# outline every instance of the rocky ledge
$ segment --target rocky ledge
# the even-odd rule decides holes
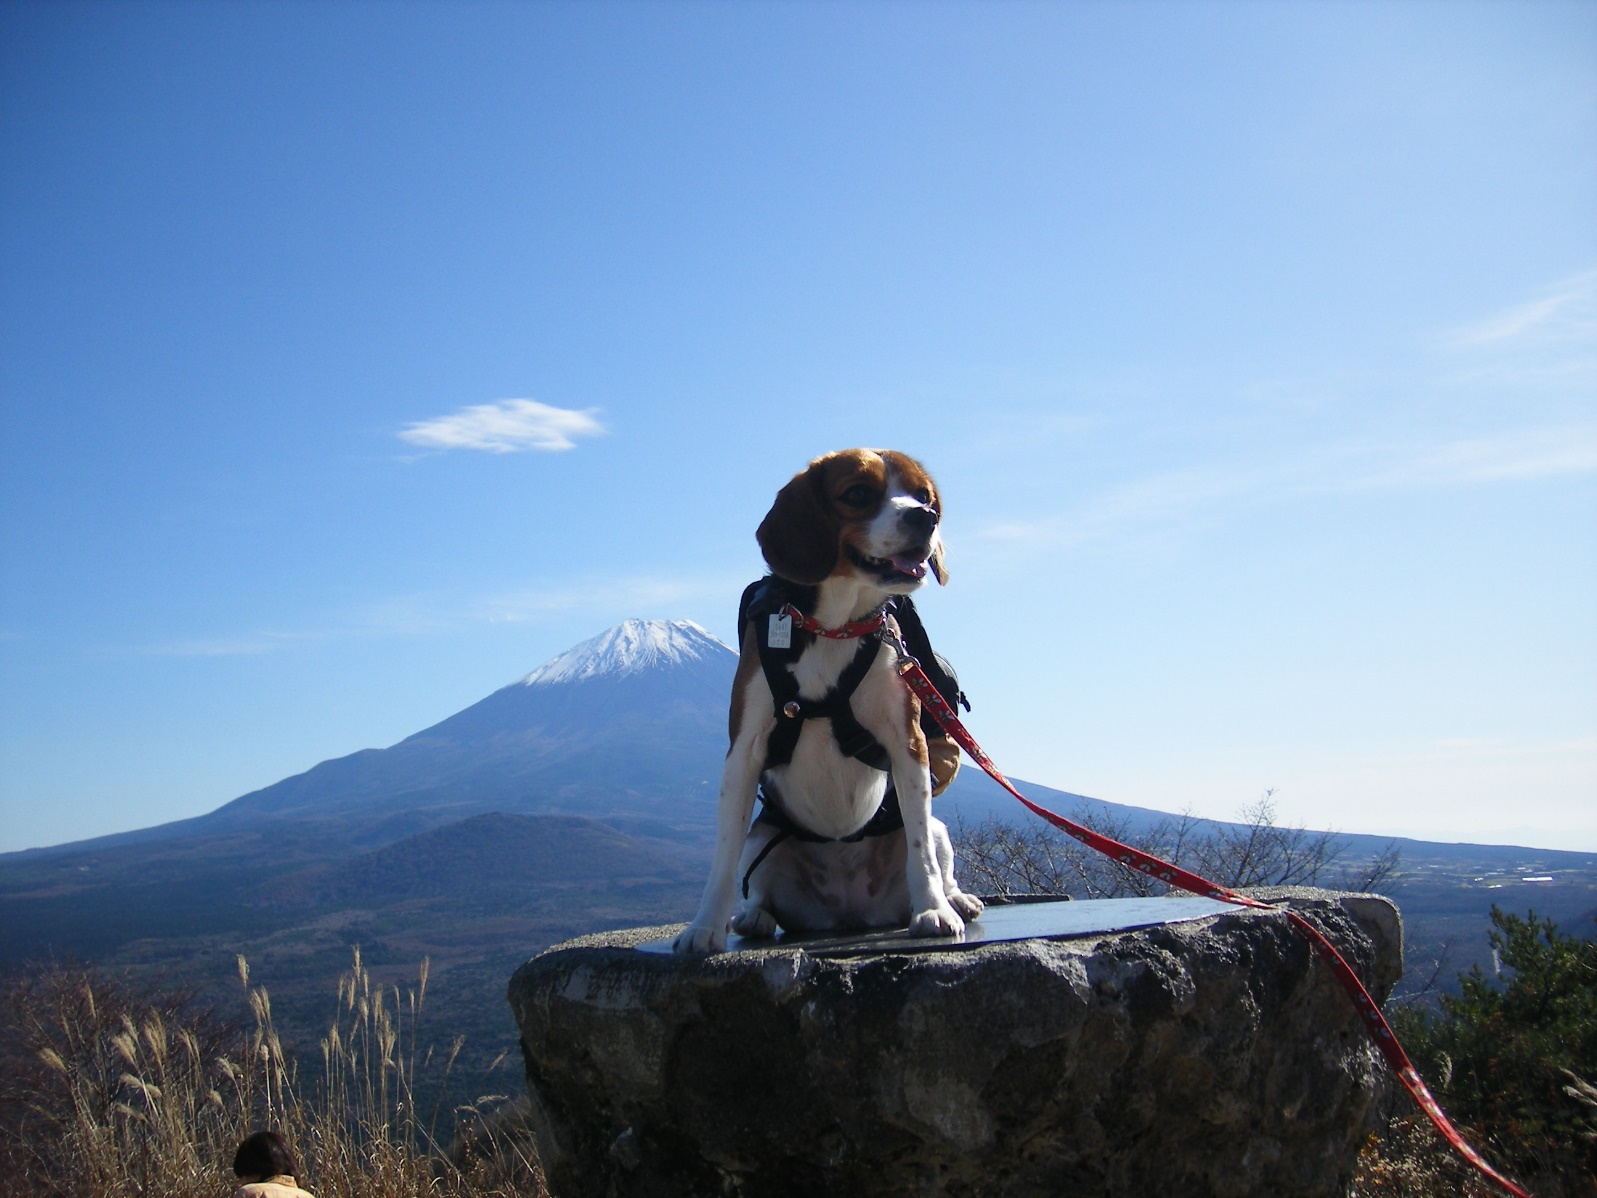
[[[831,954],[786,947],[685,958],[637,949],[679,929],[641,929],[587,937],[554,947],[520,967],[508,996],[521,1031],[537,1144],[552,1192],[560,1198],[673,1195],[816,1196],[1031,1195],[1314,1196],[1343,1194],[1386,1077],[1341,986],[1280,914],[1230,908],[1201,920],[1070,939],[1030,939],[933,950]],[[1396,907],[1380,896],[1295,889],[1253,893],[1289,903],[1324,930],[1381,1001],[1401,974],[1401,931]]]

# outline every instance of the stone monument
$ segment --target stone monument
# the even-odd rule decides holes
[[[520,1027],[537,1145],[556,1198],[675,1195],[824,1196],[1099,1196],[1156,1193],[1176,1198],[1343,1195],[1387,1077],[1344,990],[1282,915],[1188,898],[993,906],[962,942],[908,939],[897,933],[765,941],[708,957],[670,954],[671,927],[602,933],[561,944],[528,961],[511,979],[509,999]],[[1380,1002],[1401,974],[1401,931],[1396,908],[1383,897],[1294,888],[1250,893],[1289,904],[1329,935]]]

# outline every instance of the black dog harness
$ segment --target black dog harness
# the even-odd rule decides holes
[[[816,604],[817,587],[795,584],[771,575],[752,584],[743,592],[738,617],[739,644],[749,628],[753,628],[763,672],[773,698],[776,725],[768,739],[758,792],[761,808],[755,821],[777,829],[751,864],[743,877],[742,894],[747,899],[751,875],[778,844],[790,837],[811,843],[852,842],[893,832],[903,827],[902,811],[891,777],[891,762],[885,749],[854,715],[850,699],[874,663],[881,648],[884,624],[890,615],[896,620],[907,649],[925,664],[940,694],[949,702],[970,706],[949,666],[934,654],[912,601],[906,596],[891,597],[873,616],[838,630],[822,630],[804,614]],[[827,718],[840,753],[890,774],[882,801],[865,825],[842,837],[824,837],[797,822],[786,808],[769,771],[790,762],[806,719]],[[792,667],[819,635],[859,640],[855,654],[828,692],[819,699],[803,699]],[[943,735],[941,728],[923,711],[922,729],[934,738]]]

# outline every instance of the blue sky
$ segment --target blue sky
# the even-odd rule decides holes
[[[976,700],[972,728],[1011,774],[1117,801],[1226,817],[1270,787],[1285,818],[1320,827],[1597,850],[1597,8],[1591,4],[1144,3],[25,4],[0,8],[0,851],[193,816],[325,758],[402,739],[626,616],[690,618],[729,638],[739,589],[761,569],[751,533],[779,484],[818,452],[860,443],[919,455],[944,489],[952,584],[923,603],[932,633]]]

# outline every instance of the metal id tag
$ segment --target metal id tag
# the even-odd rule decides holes
[[[769,616],[767,638],[768,647],[775,649],[785,649],[791,647],[792,620],[790,615],[784,614],[773,614]]]

